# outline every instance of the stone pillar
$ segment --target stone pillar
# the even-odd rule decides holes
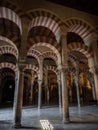
[[[98,68],[96,67],[94,67],[94,74],[95,86],[96,96],[97,104],[98,102]]]
[[[96,96],[95,87],[93,75],[90,75],[90,79],[89,77],[92,88],[92,90],[93,100],[96,100]]]
[[[46,71],[45,74],[45,100],[46,104],[49,104],[49,94],[48,81],[48,71]]]
[[[29,78],[28,77],[29,77],[27,73],[26,77],[27,76],[27,86],[25,87],[26,91],[26,106],[28,103],[28,92],[29,85],[28,81],[29,83]]]
[[[69,121],[69,109],[68,94],[67,81],[66,74],[68,66],[68,58],[67,45],[66,32],[65,34],[63,33],[61,37],[61,41],[62,51],[62,57],[61,55],[62,59],[62,65],[60,69],[61,69],[61,77],[62,91],[62,105],[63,119],[63,123],[68,123]]]
[[[38,80],[38,87],[39,87],[38,91],[39,89],[38,94],[38,111],[39,113],[42,105],[42,80]]]
[[[21,127],[21,123],[22,109],[23,96],[23,92],[24,78],[24,73],[23,69],[24,69],[23,65],[19,65],[19,69],[16,75],[16,81],[15,88],[14,103],[13,112],[14,110],[14,127],[16,128]]]
[[[95,86],[96,96],[97,104],[98,102],[98,35],[94,33],[93,36],[86,40],[89,41],[84,43],[89,44],[93,51],[93,56],[88,59],[89,67],[91,72],[93,73],[94,77]]]
[[[2,87],[1,82],[2,84],[2,77],[1,79],[2,76],[0,72],[0,106],[2,102]]]
[[[61,114],[61,105],[62,107],[61,100],[62,100],[61,97],[61,75],[59,70],[58,73],[57,77],[58,85],[58,94],[59,104],[59,108]]]
[[[95,86],[93,84],[92,89],[93,100],[96,100],[96,95],[95,90]]]
[[[48,82],[48,86],[47,95],[47,101],[49,102],[47,102],[49,105],[51,94],[52,90],[51,92],[51,87],[50,80],[51,80],[49,76],[47,78]]]
[[[98,104],[98,69],[95,65],[95,67],[90,68],[90,70],[93,74],[94,76],[95,86],[96,98]]]
[[[43,73],[43,58],[41,56],[38,60],[39,64],[39,69],[38,82],[38,89],[39,87],[38,92],[38,112],[40,112],[40,110],[42,103],[42,87]]]
[[[26,89],[27,101],[27,105],[30,105],[30,97],[31,85],[31,75],[30,74],[31,73],[27,74],[28,80],[27,88]]]
[[[66,73],[67,69],[64,67],[62,67],[61,72],[61,76],[62,90],[62,105],[63,117],[63,121],[64,123],[68,123],[69,121],[69,109],[68,96],[68,91],[67,84]]]
[[[79,64],[77,60],[74,65],[75,65],[76,72],[75,77],[76,90],[77,94],[77,99],[78,105],[78,109],[80,109],[80,97],[79,84]]]
[[[29,102],[32,106],[33,96],[33,89],[34,77],[34,71],[32,69],[31,73],[31,77],[30,79],[31,81],[30,92],[29,101]]]
[[[72,81],[73,83],[72,78],[72,73],[70,73],[69,86],[69,102],[72,103]]]

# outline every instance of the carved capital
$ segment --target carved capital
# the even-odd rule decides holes
[[[58,65],[58,69],[61,73],[61,71],[66,72],[68,69],[68,67],[64,65],[60,65],[59,67]]]
[[[38,84],[41,85],[42,84],[42,80],[38,79]]]
[[[18,66],[20,71],[23,72],[25,67],[26,67],[26,59],[24,58],[19,58],[18,62]]]
[[[98,74],[98,66],[94,66],[90,68],[90,70],[93,74],[94,73]]]
[[[98,66],[95,66],[94,69],[94,71],[97,75],[98,73]]]

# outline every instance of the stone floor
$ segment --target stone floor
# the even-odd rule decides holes
[[[62,113],[60,112],[58,107],[44,107],[41,109],[40,116],[37,108],[31,107],[27,107],[23,108],[22,113],[22,127],[17,130],[43,130],[45,129],[41,126],[46,123],[47,123],[47,119],[50,123],[50,126],[48,122],[47,127],[47,129],[44,130],[48,130],[98,130],[98,105],[94,105],[92,106],[83,106],[79,111],[77,107],[71,107],[69,108],[70,116],[70,123],[66,124],[63,124],[62,119]],[[2,108],[4,109],[0,109],[0,130],[15,130],[15,128],[12,128],[13,120],[13,112],[12,108]],[[50,127],[51,125],[51,129],[49,127]]]

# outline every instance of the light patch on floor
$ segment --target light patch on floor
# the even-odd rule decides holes
[[[53,128],[52,124],[50,124],[49,120],[40,120],[41,125],[43,129],[44,130],[53,130]]]

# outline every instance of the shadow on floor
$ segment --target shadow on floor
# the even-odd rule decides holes
[[[21,126],[20,130],[21,129],[31,129],[38,130],[42,128],[38,127],[28,126]]]
[[[67,124],[97,124],[98,126],[98,121],[94,122],[96,121],[92,122],[94,121],[71,121]]]

